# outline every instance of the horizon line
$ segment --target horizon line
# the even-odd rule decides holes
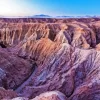
[[[56,17],[100,17],[100,15],[60,15],[54,16],[46,14],[36,14],[34,15],[17,15],[19,16],[15,15],[0,15],[0,18],[7,18],[5,17],[9,18],[13,18],[20,17],[18,18],[23,17],[21,18],[26,17],[36,17],[37,15],[37,17],[41,16],[42,18],[43,16],[47,17],[45,16],[53,18]]]

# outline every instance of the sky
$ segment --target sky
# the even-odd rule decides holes
[[[90,15],[94,16],[95,15],[99,16],[100,14],[100,0],[0,0],[0,15],[3,16],[29,16],[41,14],[44,14],[52,16],[80,16]]]

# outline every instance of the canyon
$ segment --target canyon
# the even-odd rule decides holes
[[[0,21],[0,100],[100,100],[100,18],[71,18],[67,19],[45,18],[1,18]]]

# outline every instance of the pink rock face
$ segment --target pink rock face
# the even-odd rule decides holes
[[[40,95],[33,99],[31,100],[67,100],[66,96],[63,94],[57,91],[50,91],[52,92],[47,92]]]
[[[4,95],[10,90],[6,90],[8,89],[13,89],[14,94],[15,92],[18,94],[13,97],[9,95],[8,99],[19,100],[56,100],[99,100],[100,98],[100,42],[100,27],[99,23],[100,23],[99,19],[94,19],[89,19],[0,19],[0,75],[0,87],[7,89],[2,93],[1,91],[2,99],[7,99],[8,95]]]
[[[100,51],[100,43],[96,45],[96,50]]]
[[[14,91],[10,90],[5,90],[4,88],[0,88],[0,100],[8,100],[17,96],[17,95]]]
[[[16,97],[18,98],[14,98],[11,100],[30,100],[28,98],[20,97]]]

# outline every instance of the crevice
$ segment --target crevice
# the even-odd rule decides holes
[[[100,39],[97,35],[96,37],[96,41],[97,39],[96,44],[99,44],[100,43]]]
[[[55,32],[52,30],[50,30],[49,33],[49,37],[48,38],[53,41],[54,41],[54,40],[56,36]]]
[[[7,48],[7,46],[2,42],[0,42],[0,46],[3,48]]]

